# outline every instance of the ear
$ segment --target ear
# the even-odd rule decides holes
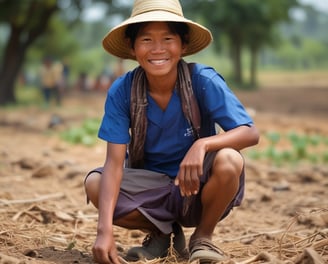
[[[183,42],[182,47],[181,52],[182,50],[181,54],[184,55],[186,53],[188,44],[184,43]]]
[[[185,35],[185,38],[183,42],[182,43],[182,54],[185,54],[186,53],[189,41],[189,35]]]
[[[128,47],[130,47],[130,51],[131,55],[135,57],[135,52],[133,47],[132,46],[131,40],[128,38],[126,38],[126,42]]]
[[[133,57],[137,56],[135,54],[135,52],[133,48],[130,48],[130,52]]]

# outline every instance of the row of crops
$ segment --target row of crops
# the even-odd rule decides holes
[[[245,151],[245,155],[251,159],[271,163],[275,165],[294,164],[301,162],[307,162],[315,164],[328,164],[328,138],[326,135],[316,134],[302,134],[292,131],[284,134],[276,131],[272,131],[261,135],[261,141],[264,141],[264,147],[260,145],[251,148]],[[61,133],[61,138],[64,140],[73,144],[82,144],[88,146],[93,146],[97,141],[97,134],[101,120],[93,118],[94,119],[86,119],[81,125],[69,128]]]

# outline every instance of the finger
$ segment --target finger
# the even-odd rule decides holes
[[[184,187],[184,175],[185,173],[183,168],[181,166],[175,181],[179,187],[180,191],[180,193],[182,197],[185,196]]]
[[[198,172],[195,168],[193,171],[192,169],[191,176],[191,181],[190,190],[193,195],[196,195],[198,193],[199,187],[199,177]]]
[[[202,165],[200,166],[196,166],[192,169],[190,174],[191,180],[191,191],[193,195],[196,195],[198,193],[200,186],[200,177],[202,176],[203,170]]]
[[[192,194],[192,179],[191,175],[192,173],[192,169],[189,167],[188,166],[185,170],[184,181],[184,192],[186,196],[191,196]]]
[[[198,167],[197,169],[198,173],[198,178],[202,176],[203,174],[203,165],[199,166]]]
[[[179,186],[179,179],[178,174],[174,181],[174,184],[177,186]]]
[[[121,264],[121,263],[117,254],[116,249],[114,253],[113,251],[110,256],[109,254],[109,257],[111,261],[111,263],[116,264]]]
[[[110,257],[111,262],[109,263],[116,264],[120,264],[124,262],[121,262],[119,258],[117,256],[115,257]]]
[[[110,262],[108,254],[102,251],[103,250],[93,249],[93,255],[95,262],[103,264],[110,264]]]

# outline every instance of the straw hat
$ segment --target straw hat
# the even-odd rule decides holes
[[[124,59],[131,59],[135,60],[135,57],[131,55],[131,48],[126,40],[125,33],[127,26],[134,23],[155,21],[182,22],[186,23],[189,27],[189,42],[184,56],[193,54],[203,49],[211,43],[212,37],[211,33],[208,29],[197,23],[185,18],[180,4],[178,0],[135,0],[130,18],[127,19],[107,33],[102,42],[104,49],[111,54]]]

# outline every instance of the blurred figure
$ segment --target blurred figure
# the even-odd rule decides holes
[[[110,74],[106,74],[106,71],[103,71],[102,73],[97,76],[93,87],[93,90],[97,92],[104,92],[108,91],[108,90],[112,83],[112,79]]]
[[[66,92],[69,90],[69,79],[70,69],[69,65],[67,61],[67,59],[64,59],[62,66],[62,72],[61,87],[61,91],[65,93]]]
[[[62,64],[53,62],[53,59],[47,56],[43,60],[43,62],[40,71],[40,77],[41,87],[46,107],[50,105],[52,97],[53,98],[54,98],[57,105],[61,105],[61,100],[60,83],[62,79],[62,71],[63,69]]]
[[[112,81],[113,81],[125,73],[124,60],[120,58],[117,61],[116,65],[115,65]]]
[[[115,65],[111,71],[111,68],[105,68],[102,72],[102,73],[97,76],[94,85],[93,90],[96,91],[103,92],[103,91],[107,92],[110,88],[111,84],[118,78],[123,75],[126,71],[124,65],[124,60],[120,58],[118,58]]]
[[[92,88],[90,82],[90,81],[86,72],[80,72],[80,73],[77,80],[75,85],[75,89],[79,92],[87,92],[91,90]]]

